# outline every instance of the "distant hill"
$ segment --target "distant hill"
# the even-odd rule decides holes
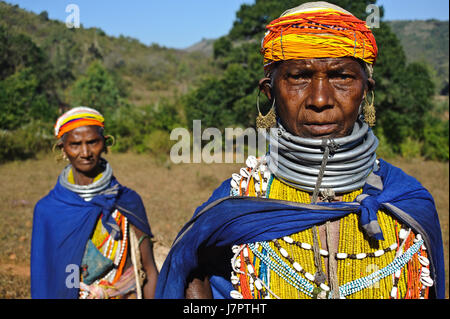
[[[400,20],[396,21],[388,21],[388,23],[401,42],[409,62],[416,61],[420,61],[428,63],[435,71],[435,77],[438,81],[439,89],[444,88],[446,82],[448,87],[449,73],[449,21],[429,20]]]
[[[212,57],[213,55],[213,47],[215,40],[216,39],[202,39],[201,41],[194,44],[185,49],[185,51],[190,52],[201,52],[208,56]]]

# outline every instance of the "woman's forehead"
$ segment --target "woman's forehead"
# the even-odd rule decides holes
[[[81,126],[74,129],[68,132],[67,133],[67,138],[78,139],[89,138],[93,138],[100,137],[101,135],[100,130],[101,128],[97,126],[90,125],[88,126]]]
[[[293,67],[299,67],[312,69],[316,67],[323,68],[328,68],[332,69],[341,68],[358,68],[362,69],[362,66],[357,60],[350,57],[341,57],[337,58],[326,58],[304,59],[290,60],[284,61],[279,64],[278,68],[282,70],[288,70]]]

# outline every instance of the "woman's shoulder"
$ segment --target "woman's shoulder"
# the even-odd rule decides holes
[[[38,200],[35,205],[35,210],[39,210],[46,206],[47,206],[50,201],[50,194],[48,194]]]
[[[54,207],[59,204],[58,203],[55,199],[54,192],[56,186],[48,192],[45,196],[39,199],[36,203],[34,207],[34,214],[38,214],[41,215],[47,212],[54,210]]]
[[[127,186],[121,185],[119,183],[120,187],[120,197],[123,198],[127,198],[131,200],[135,200],[142,201],[142,198],[139,193],[135,190]]]
[[[380,176],[382,180],[384,185],[389,184],[395,185],[398,187],[404,185],[410,188],[418,189],[421,188],[425,189],[421,183],[413,176],[408,174],[402,169],[392,164],[381,158],[377,159],[378,170],[374,172],[376,175]]]

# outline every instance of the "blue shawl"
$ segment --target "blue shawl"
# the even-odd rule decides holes
[[[274,239],[304,230],[326,221],[343,217],[350,213],[359,213],[360,223],[369,235],[379,239],[383,238],[381,232],[377,231],[377,211],[382,208],[422,235],[430,256],[432,277],[435,281],[434,289],[437,298],[445,298],[445,278],[441,230],[433,198],[425,188],[414,178],[406,174],[401,170],[380,159],[379,169],[373,173],[378,182],[366,183],[363,188],[363,195],[353,202],[349,203],[340,202],[336,203],[303,204],[262,198],[238,197],[230,197],[230,180],[226,180],[203,205],[197,208],[191,220],[183,227],[173,244],[160,272],[156,290],[156,298],[183,298],[188,277],[198,266],[198,249],[217,247],[225,247],[233,245]],[[230,298],[229,293],[233,288],[229,280],[230,272],[218,271],[210,276],[210,282],[214,298]],[[230,260],[223,259],[223,263],[229,264]]]
[[[98,195],[88,202],[75,193],[62,186],[58,180],[56,185],[50,192],[36,204],[34,211],[31,247],[31,298],[78,298],[78,284],[74,286],[70,279],[75,269],[79,267],[88,241],[93,231],[100,214],[103,213],[102,222],[105,227],[110,228],[111,215],[116,208],[127,217],[130,223],[148,235],[152,236],[144,206],[140,197],[136,192],[123,186],[112,176],[108,190],[107,195]]]

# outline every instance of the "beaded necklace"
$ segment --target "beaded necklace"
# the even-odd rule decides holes
[[[338,251],[334,256],[330,256],[327,250],[320,248],[323,271],[325,271],[323,258],[337,258],[337,274],[340,296],[347,298],[427,298],[428,288],[432,283],[427,264],[426,250],[420,237],[405,229],[394,219],[382,211],[378,211],[378,219],[385,238],[382,242],[370,239],[359,229],[358,216],[353,213],[346,216],[340,220]],[[312,249],[312,229],[307,230],[264,243],[250,243],[240,247],[240,254],[235,256],[234,262],[239,264],[238,271],[234,272],[232,283],[236,287],[231,296],[238,298],[307,298],[316,297],[318,292],[329,292],[329,282],[320,283],[315,280],[314,275],[316,271]],[[233,174],[231,196],[239,195],[256,196],[305,203],[310,203],[309,194],[290,186],[267,174],[262,160],[248,159],[246,168],[241,169],[240,175]],[[342,201],[352,201],[361,193],[361,189],[344,195]],[[241,254],[246,251],[247,258]],[[236,266],[232,263],[233,269],[237,270]]]

